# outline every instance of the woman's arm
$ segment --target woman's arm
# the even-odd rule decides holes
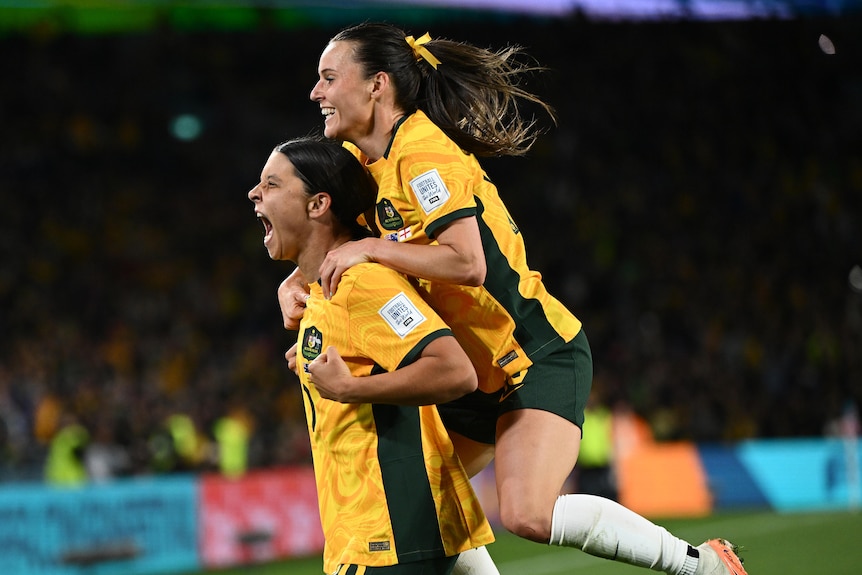
[[[455,220],[440,229],[436,237],[437,245],[426,245],[396,242],[375,238],[368,238],[344,244],[329,252],[320,267],[322,285],[325,297],[329,298],[335,291],[342,275],[351,266],[365,262],[377,262],[410,276],[436,281],[462,285],[479,286],[485,281],[486,263],[477,220],[472,216]]]
[[[426,405],[449,402],[477,389],[477,377],[474,369],[464,351],[452,336],[442,336],[433,340],[424,348],[416,361],[391,372],[359,377],[352,376],[348,367],[335,348],[331,346],[308,365],[310,379],[323,398],[343,403],[374,403],[404,405]]]

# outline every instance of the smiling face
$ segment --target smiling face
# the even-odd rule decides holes
[[[348,41],[336,41],[327,45],[320,58],[318,69],[319,78],[309,97],[319,104],[325,120],[324,135],[329,138],[357,142],[371,130],[374,102],[371,96],[375,81],[364,77],[362,67],[353,59],[353,43]]]
[[[311,198],[306,192],[305,185],[296,175],[293,165],[283,153],[273,150],[262,170],[259,183],[248,192],[248,196],[255,206],[255,213],[264,226],[264,245],[272,259],[297,262],[301,243],[307,235],[309,222],[308,207]]]

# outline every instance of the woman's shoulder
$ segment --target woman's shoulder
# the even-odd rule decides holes
[[[398,128],[396,136],[396,142],[400,141],[401,145],[410,145],[417,142],[430,143],[447,146],[454,146],[454,142],[447,136],[443,130],[439,127],[421,110],[417,110],[406,119]]]
[[[458,157],[465,159],[469,157],[444,131],[430,120],[424,112],[418,110],[405,120],[398,129],[390,152],[389,157],[404,158],[418,153],[425,154],[438,154]]]
[[[390,289],[399,290],[409,286],[409,282],[404,274],[377,262],[364,262],[348,268],[343,275],[339,284],[339,288],[343,285],[352,289],[350,291],[356,290],[364,292],[372,291],[376,292],[385,291]]]

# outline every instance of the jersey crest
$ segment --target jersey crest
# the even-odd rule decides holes
[[[383,198],[377,205],[377,211],[378,219],[382,228],[388,230],[398,230],[404,226],[404,221],[402,217],[394,207],[389,199]]]
[[[323,336],[316,326],[310,326],[304,330],[301,351],[303,358],[310,361],[319,356],[322,350],[322,342]]]

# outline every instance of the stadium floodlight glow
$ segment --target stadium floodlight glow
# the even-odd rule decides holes
[[[178,115],[171,120],[169,128],[172,135],[177,139],[183,141],[193,141],[199,137],[203,129],[202,121],[196,115],[187,113]]]

